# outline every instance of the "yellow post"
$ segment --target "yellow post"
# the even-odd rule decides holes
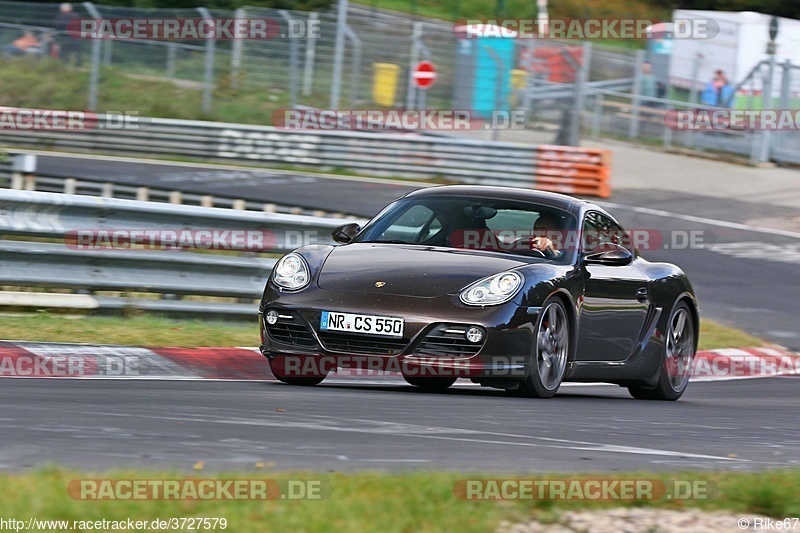
[[[513,105],[517,105],[518,94],[525,88],[527,75],[528,75],[526,71],[521,69],[511,69],[511,97]]]
[[[395,64],[383,63],[373,63],[374,71],[373,96],[374,102],[383,106],[390,107],[394,105],[395,101],[397,84],[400,70],[400,66]]]

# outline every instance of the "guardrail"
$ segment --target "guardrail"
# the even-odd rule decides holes
[[[79,307],[106,310],[126,308],[152,310],[169,313],[239,316],[254,316],[255,304],[278,255],[308,242],[329,243],[331,230],[345,221],[304,216],[264,213],[26,191],[0,190],[0,236],[13,236],[15,240],[0,240],[0,285],[44,289],[66,289],[82,292],[75,301]],[[72,307],[72,299],[53,296],[52,301],[63,302],[50,306],[38,293],[14,293],[14,298],[3,298],[0,292],[0,301],[23,307]],[[182,248],[181,234],[199,238],[205,230],[204,241],[208,245],[212,230],[218,230],[217,249],[227,250],[227,254],[198,253]],[[155,236],[156,247],[161,248],[170,233],[178,236],[174,249],[148,250],[126,244],[125,238],[134,235],[134,231]],[[163,298],[159,300],[144,297],[90,296],[107,291],[127,293],[149,293]],[[182,296],[238,298],[239,302],[182,300]],[[275,254],[271,257],[260,256],[255,250]]]
[[[561,83],[538,80],[533,80],[528,88],[526,88],[524,98],[529,99],[525,101],[537,101],[555,99],[567,99],[574,98],[576,90],[575,84],[569,83]],[[588,82],[583,85],[583,95],[588,96],[597,94],[607,91],[628,91],[634,88],[634,78],[621,78],[617,79],[597,81],[593,82]]]
[[[537,188],[537,146],[449,137],[427,136],[410,133],[393,134],[353,131],[308,131],[279,129],[274,127],[154,118],[142,118],[123,129],[103,128],[79,130],[18,130],[0,129],[0,143],[16,146],[110,153],[138,156],[163,156],[255,164],[304,166],[327,170],[339,169],[376,175],[422,178],[442,177],[465,183],[487,183]],[[96,123],[103,124],[105,119],[100,115]]]

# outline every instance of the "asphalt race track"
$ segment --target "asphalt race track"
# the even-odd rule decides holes
[[[95,181],[137,186],[141,186],[199,194],[241,198],[249,200],[363,216],[371,216],[379,209],[398,197],[419,187],[379,179],[359,178],[326,178],[315,174],[234,167],[222,168],[209,165],[162,163],[149,163],[134,161],[115,161],[93,157],[51,156],[38,155],[38,172],[50,176],[82,178]]]
[[[1,423],[0,469],[22,470],[55,463],[77,468],[169,467],[189,471],[197,461],[205,461],[205,468],[215,470],[253,469],[259,461],[275,469],[343,470],[364,469],[449,469],[467,471],[560,472],[685,469],[765,469],[800,465],[800,430],[795,419],[800,407],[797,376],[694,384],[679,402],[650,402],[631,399],[626,390],[613,386],[565,386],[554,400],[538,400],[509,397],[502,391],[466,386],[439,393],[427,393],[406,385],[362,385],[327,383],[310,389],[273,382],[112,381],[5,379],[0,382]]]

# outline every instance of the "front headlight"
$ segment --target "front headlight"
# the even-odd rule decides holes
[[[304,288],[310,281],[310,277],[308,265],[303,257],[296,253],[290,253],[279,260],[274,270],[272,279],[275,284],[280,287],[289,290],[298,290]]]
[[[465,288],[460,294],[460,298],[463,303],[470,305],[494,305],[504,303],[514,297],[521,287],[523,283],[523,278],[521,274],[512,271],[497,274],[483,279]]]

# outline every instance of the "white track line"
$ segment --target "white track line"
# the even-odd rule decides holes
[[[800,233],[789,231],[750,225],[702,217],[695,216],[648,208],[632,206],[608,202],[596,202],[599,206],[633,211],[639,213],[676,219],[734,229],[738,229],[746,231],[762,233],[800,239]]]

